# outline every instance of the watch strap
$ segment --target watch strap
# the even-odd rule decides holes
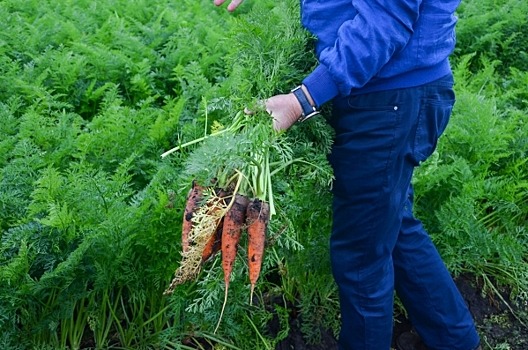
[[[302,111],[301,115],[297,121],[298,122],[302,122],[320,113],[316,108],[316,107],[311,105],[306,95],[301,86],[297,87],[291,91],[297,99],[301,105]]]

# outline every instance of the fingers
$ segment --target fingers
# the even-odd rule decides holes
[[[265,100],[257,100],[252,106],[245,108],[244,113],[248,115],[253,115],[260,111],[267,111],[265,112],[271,116],[273,127],[276,131],[283,131],[289,129],[297,120],[297,113],[295,109],[295,105],[292,103],[291,96],[284,94],[280,95],[276,95]]]
[[[273,123],[272,121],[273,129],[276,131],[281,131],[285,129],[285,128],[282,127],[282,123],[278,120],[279,119],[273,118]]]
[[[227,10],[231,12],[235,10],[244,0],[232,0],[230,4],[228,6]],[[224,2],[222,0],[220,1]]]
[[[236,9],[244,0],[232,0],[229,5],[228,4],[227,10],[231,12],[235,11]],[[214,5],[219,6],[225,3],[226,0],[214,0]]]
[[[273,113],[274,107],[272,103],[271,104],[270,99],[266,100],[260,100],[259,103],[261,109],[265,109],[266,113],[267,113],[272,117],[273,117]]]

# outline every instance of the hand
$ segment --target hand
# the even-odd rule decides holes
[[[228,11],[232,12],[245,0],[232,0],[228,6],[227,9]],[[217,6],[218,6],[222,5],[225,1],[226,0],[214,0],[214,4]]]
[[[302,113],[302,108],[296,97],[291,93],[287,94],[283,94],[274,96],[266,100],[265,103],[266,111],[273,117],[273,128],[278,131],[287,130],[298,120]]]

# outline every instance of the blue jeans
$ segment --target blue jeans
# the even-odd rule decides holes
[[[333,274],[339,288],[342,324],[339,342],[341,350],[389,350],[391,344],[393,321],[393,298],[395,290],[402,301],[415,328],[429,348],[435,350],[471,350],[477,347],[479,340],[472,318],[454,282],[421,222],[414,217],[411,181],[414,168],[434,151],[438,138],[447,125],[455,101],[452,76],[448,76],[419,87],[401,89],[351,96],[334,101],[331,123],[336,132],[335,142],[329,158],[335,173],[333,188],[333,225],[330,245]]]

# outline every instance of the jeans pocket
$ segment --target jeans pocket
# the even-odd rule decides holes
[[[446,128],[450,118],[454,103],[454,100],[432,100],[427,99],[422,101],[417,123],[416,133],[414,139],[413,152],[412,156],[415,163],[418,164],[424,161],[433,153],[436,148],[437,144],[439,138]]]

